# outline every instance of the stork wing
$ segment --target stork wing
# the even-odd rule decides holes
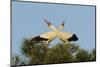
[[[77,34],[74,34],[66,32],[67,33],[63,32],[59,32],[58,37],[60,40],[64,42],[69,41],[67,42],[73,41],[77,41],[78,39],[79,38],[75,35]]]
[[[41,41],[45,40],[46,41],[50,41],[54,39],[57,35],[56,32],[48,32],[43,34],[42,34],[33,38],[32,39],[32,40],[37,41]]]
[[[56,28],[50,23],[52,22],[50,22],[45,19],[44,20],[50,29],[56,30]]]

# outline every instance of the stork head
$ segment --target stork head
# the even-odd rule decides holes
[[[54,31],[56,31],[56,28],[50,23],[52,22],[50,22],[45,19],[44,20],[48,26],[49,28],[50,29]]]
[[[63,21],[59,27],[58,30],[60,31],[64,28],[65,22]]]

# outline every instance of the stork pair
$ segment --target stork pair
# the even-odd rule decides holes
[[[74,34],[67,32],[61,32],[61,31],[64,27],[64,21],[57,30],[55,27],[50,23],[52,22],[50,22],[45,19],[44,20],[48,26],[50,30],[53,30],[51,32],[47,32],[38,36],[32,38],[33,41],[39,41],[37,42],[42,41],[44,41],[48,44],[49,43],[56,38],[58,38],[65,43],[67,43],[73,41],[77,41],[78,40],[78,36],[77,38],[76,34]]]

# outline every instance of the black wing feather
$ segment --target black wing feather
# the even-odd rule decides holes
[[[43,40],[47,41],[48,39],[40,37],[41,36],[37,36],[33,38],[32,37],[32,41],[43,41]]]
[[[77,41],[78,39],[78,38],[75,33],[74,35],[73,33],[72,37],[71,37],[68,39],[66,39],[70,42],[71,41]]]

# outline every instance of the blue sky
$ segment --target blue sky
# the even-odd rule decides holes
[[[33,37],[45,32],[49,32],[50,31],[47,26],[44,22],[43,19],[45,18],[52,22],[52,24],[56,26],[56,27],[60,25],[62,22],[64,20],[66,24],[63,30],[61,31],[68,32],[69,32],[77,34],[77,35],[79,39],[76,43],[79,44],[80,47],[85,49],[88,50],[92,50],[90,49],[95,48],[95,6],[84,6],[68,5],[52,4],[36,3],[23,2],[19,2],[13,1],[12,4],[12,50],[13,54],[19,54],[21,53],[20,50],[21,45],[24,38],[28,38]],[[53,43],[58,42],[54,40]]]

